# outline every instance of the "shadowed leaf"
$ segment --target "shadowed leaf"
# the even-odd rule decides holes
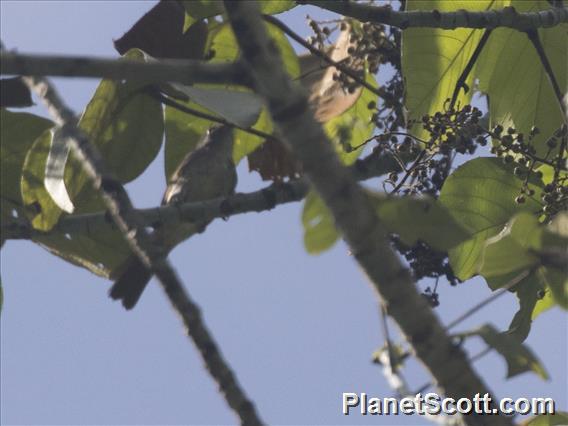
[[[158,58],[202,59],[207,35],[207,26],[202,22],[197,22],[184,32],[184,23],[185,13],[183,7],[175,1],[162,0],[148,12],[127,32],[120,38],[114,41],[114,45],[117,51],[122,55],[134,48],[140,49],[152,56]]]
[[[22,82],[21,77],[13,77],[15,78],[0,79],[0,108],[15,107],[25,107],[33,105],[33,102],[31,97],[31,93],[28,87]]]
[[[465,337],[477,335],[483,339],[487,345],[494,349],[503,356],[507,364],[507,379],[528,371],[532,371],[543,379],[548,380],[549,377],[541,363],[535,356],[529,348],[521,343],[517,340],[505,334],[498,332],[492,325],[485,325],[477,330],[471,332],[460,334]]]

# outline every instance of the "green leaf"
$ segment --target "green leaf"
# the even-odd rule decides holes
[[[544,295],[541,299],[537,300],[536,304],[532,312],[531,319],[533,321],[541,314],[547,311],[555,306],[555,302],[551,292],[549,288],[544,289]]]
[[[55,233],[45,236],[34,238],[35,242],[55,255],[75,265],[87,269],[97,275],[107,278],[112,278],[115,272],[124,262],[127,257],[132,254],[121,232],[109,226],[108,231],[98,232],[95,234],[90,233],[86,234],[72,233],[63,234],[59,233]]]
[[[409,118],[419,120],[425,114],[431,115],[438,111],[443,111],[446,99],[451,99],[458,80],[483,34],[483,30],[462,29],[448,30],[425,28],[409,28],[402,31],[402,72],[405,83],[405,105],[409,112]],[[468,0],[453,1],[441,0],[407,0],[407,10],[436,10],[440,12],[448,12],[463,9],[470,11],[479,11],[502,7],[503,1],[483,0],[473,2]],[[462,88],[456,101],[462,106],[470,102],[475,75],[473,71],[467,78],[466,83],[470,89],[466,94]],[[426,138],[427,134],[417,123],[412,130],[418,137]]]
[[[538,244],[537,240],[541,238],[542,231],[537,219],[534,215],[526,212],[522,212],[515,216],[503,230],[496,236],[487,240],[486,247],[483,252],[482,261],[480,266],[479,273],[487,279],[517,271],[530,268],[540,263],[537,254],[527,249]],[[532,243],[528,242],[533,239]]]
[[[31,223],[34,228],[43,231],[49,231],[54,227],[62,213],[62,211],[57,205],[47,191],[44,184],[45,178],[45,168],[51,144],[53,130],[47,129],[36,140],[27,153],[22,169],[21,192],[21,197],[25,208],[25,212]]]
[[[506,128],[512,126],[522,133],[528,134],[531,126],[536,125],[542,132],[533,142],[538,154],[544,156],[547,150],[545,141],[564,121],[559,102],[555,97],[544,68],[534,48],[525,33],[512,29],[498,28],[493,30],[479,57],[468,76],[466,83],[470,90],[466,93],[461,89],[457,100],[462,106],[470,101],[475,88],[489,95],[490,125],[501,124]],[[451,98],[458,80],[485,30],[460,29],[448,30],[424,28],[409,28],[402,32],[402,69],[406,87],[405,103],[411,119],[419,119],[422,115],[444,110],[445,99]],[[407,10],[436,10],[443,12],[465,9],[469,11],[499,10],[507,6],[513,6],[517,12],[544,10],[551,7],[546,0],[482,0],[478,1],[408,0]],[[568,34],[565,23],[551,28],[539,29],[539,36],[562,93],[566,93],[568,89],[568,76],[567,72],[568,54],[565,47],[568,42]],[[424,138],[428,135],[417,123],[412,130],[419,137]],[[474,87],[474,81],[479,81],[478,87]]]
[[[565,309],[568,309],[568,280],[566,276],[565,255],[568,250],[568,237],[563,234],[568,214],[560,213],[552,224],[547,227],[540,224],[535,216],[525,211],[516,215],[503,230],[499,235],[488,240],[483,255],[483,261],[479,272],[494,286],[496,281],[503,282],[502,276],[528,269],[537,268],[539,273],[538,277],[543,288],[547,288],[552,294],[556,303]],[[559,260],[551,262],[549,258],[553,260],[559,256]]]
[[[217,62],[223,61],[226,62],[231,62],[235,61],[239,53],[239,48],[232,29],[228,23],[224,23],[211,31],[211,39],[209,43],[209,49],[213,51],[214,55],[212,61]],[[283,61],[285,69],[293,80],[300,76],[300,68],[298,58],[287,38],[281,30],[272,24],[267,23],[267,30],[269,35],[272,39],[275,46],[279,51]]]
[[[192,151],[213,123],[209,120],[193,116],[169,106],[165,106],[165,167],[166,181],[172,175],[187,153]],[[204,107],[192,102],[179,102],[188,107],[203,112],[208,112]]]
[[[544,67],[534,47],[525,33],[513,29],[495,28],[484,50],[479,59],[476,74],[479,80],[479,90],[489,94],[490,125],[502,124],[505,128],[512,126],[518,131],[528,135],[533,124],[540,129],[540,134],[532,141],[538,155],[545,156],[548,150],[546,140],[565,121],[565,117],[555,96]],[[568,75],[567,71],[568,55],[566,47],[568,43],[568,25],[561,24],[554,27],[538,29],[539,37],[560,89],[564,95],[568,90]],[[545,0],[511,0],[510,3],[519,13],[550,9],[552,6]]]
[[[190,19],[194,22],[201,19],[210,17],[215,16],[224,12],[223,0],[183,0],[182,3],[185,9],[187,17],[188,16],[192,18]]]
[[[22,188],[22,194],[27,213],[35,229],[51,232],[49,236],[35,237],[33,241],[54,254],[73,264],[84,267],[94,273],[108,278],[117,267],[130,255],[130,251],[121,233],[110,226],[108,231],[85,235],[77,233],[62,234],[54,228],[63,212],[54,202],[46,190],[44,184],[45,164],[49,150],[51,138],[51,132],[48,128],[36,141],[26,157],[23,169]],[[97,196],[95,201],[102,204]]]
[[[253,125],[258,120],[263,104],[261,98],[257,95],[251,92],[240,90],[233,90],[222,88],[217,88],[194,86],[188,86],[172,83],[173,88],[187,96],[189,99],[213,112],[239,127],[247,128]]]
[[[81,118],[79,125],[101,152],[106,163],[122,182],[128,182],[140,174],[155,157],[160,148],[163,132],[162,108],[158,102],[141,91],[146,82],[133,83],[103,80]],[[44,187],[46,164],[53,134],[47,129],[36,141],[27,154],[23,169],[22,188],[22,197],[35,228],[46,231],[53,230],[49,236],[36,237],[34,241],[54,254],[72,263],[86,268],[99,275],[110,277],[130,253],[129,249],[121,233],[110,226],[108,231],[95,234],[60,233],[53,229],[62,213]],[[98,211],[104,208],[100,195],[87,184],[88,180],[79,162],[74,158],[69,158],[65,171],[65,185],[79,213]],[[131,50],[126,55],[129,59],[148,60],[147,56],[139,50]]]
[[[336,147],[338,153],[344,164],[348,165],[353,164],[362,152],[364,144],[372,135],[375,127],[371,119],[374,111],[367,106],[372,102],[376,102],[377,96],[368,89],[363,88],[357,100],[353,105],[340,115],[327,122],[324,126],[326,133]],[[375,77],[371,73],[366,72],[365,81],[374,87],[378,87]]]
[[[302,222],[304,229],[304,245],[308,253],[313,254],[318,254],[332,247],[339,238],[339,234],[335,227],[333,216],[323,201],[315,192],[311,191],[306,198],[302,214]]]
[[[376,193],[373,198],[376,204],[377,213],[381,221],[390,232],[398,234],[403,242],[411,247],[420,240],[439,251],[446,251],[468,238],[469,234],[456,222],[443,205],[431,198],[421,197],[422,198],[405,197],[387,198]]]
[[[533,313],[540,299],[540,295],[545,290],[538,274],[532,273],[515,286],[514,291],[519,303],[519,308],[513,317],[508,330],[504,333],[522,343],[528,337],[531,327],[534,315]],[[507,276],[513,278],[510,274]]]
[[[524,422],[520,425],[525,426],[564,426],[568,424],[568,412],[563,412],[557,411],[553,414],[543,414],[533,417],[526,422]]]
[[[47,129],[53,126],[52,121],[27,113],[16,113],[0,108],[0,195],[1,201],[0,206],[2,222],[11,218],[13,208],[19,214],[23,214],[22,205],[23,205],[20,188],[20,182],[22,177],[24,162],[27,154],[36,139]]]
[[[523,182],[515,177],[512,170],[512,166],[504,164],[499,158],[476,158],[464,164],[448,177],[441,191],[439,200],[446,208],[455,221],[468,231],[472,238],[450,250],[449,255],[450,263],[457,277],[462,280],[466,280],[478,272],[486,240],[498,234],[513,215],[521,211],[536,212],[541,208],[540,201],[542,182],[535,179],[530,180],[527,187],[535,191],[533,196],[527,197],[525,203],[517,204],[514,199],[520,192]]]
[[[186,153],[191,151],[200,138],[214,122],[194,117],[166,107],[166,175],[170,175]],[[224,23],[211,27],[208,48],[210,52],[214,52],[212,62],[233,62],[238,58],[239,48],[229,23]],[[297,78],[300,74],[298,58],[285,35],[275,26],[267,24],[268,31],[281,53],[287,70],[292,78]],[[236,130],[233,157],[236,164],[247,155],[252,152],[264,142],[264,138],[250,134],[241,130]],[[273,126],[268,113],[263,109],[252,128],[271,135]],[[203,107],[196,108],[196,103],[187,103],[186,105],[202,111],[206,111]],[[245,89],[227,86],[226,90],[243,90]],[[219,86],[208,85],[207,88],[214,88]]]
[[[239,129],[236,129],[235,134],[235,138],[233,156],[234,163],[238,164],[240,160],[260,146],[265,140],[263,137],[257,136]],[[257,121],[252,128],[267,134],[272,134],[273,130],[273,124],[269,114],[264,107]]]
[[[100,84],[79,121],[79,126],[87,135],[91,143],[97,146],[103,157],[107,166],[114,172],[122,183],[129,182],[141,174],[156,156],[160,148],[164,131],[162,108],[160,103],[142,91],[144,83],[137,83],[103,80]],[[96,208],[88,202],[93,196],[93,189],[89,186],[85,187],[87,177],[78,161],[73,158],[67,164],[65,176],[66,187],[79,212],[91,211]],[[145,61],[149,58],[139,49],[132,49],[124,57],[132,60]],[[100,205],[95,207],[101,209]]]
[[[529,348],[507,334],[499,333],[493,326],[486,324],[477,330],[462,334],[465,337],[476,335],[480,336],[485,342],[489,346],[494,349],[503,356],[507,364],[507,379],[528,371],[532,371],[543,379],[548,380],[549,377],[541,363],[532,352]]]
[[[181,2],[185,8],[187,14],[193,21],[218,15],[224,13],[223,1],[219,0],[185,0]],[[261,13],[266,14],[276,14],[281,13],[295,7],[296,3],[292,0],[264,0],[259,3]]]
[[[296,6],[296,2],[293,0],[266,0],[260,3],[261,13],[271,15],[278,14],[291,9]]]

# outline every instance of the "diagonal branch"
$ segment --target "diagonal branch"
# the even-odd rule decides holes
[[[200,309],[189,296],[176,273],[162,253],[150,244],[147,231],[140,225],[140,221],[124,188],[106,168],[100,154],[78,127],[74,112],[68,108],[47,79],[36,77],[24,77],[24,82],[42,99],[70,145],[74,154],[78,159],[95,187],[99,190],[114,222],[123,234],[131,249],[157,276],[174,308],[182,318],[188,333],[200,353],[208,371],[217,383],[226,401],[244,424],[261,424],[252,402],[248,398],[238,382],[232,370],[223,357],[215,341],[203,321]]]
[[[417,10],[409,11],[397,11],[388,6],[375,6],[347,1],[302,0],[298,3],[313,5],[336,13],[354,18],[364,22],[370,22],[394,26],[403,29],[414,27],[425,27],[447,29],[467,28],[488,29],[503,27],[524,31],[540,28],[549,28],[568,21],[568,8],[555,8],[534,12],[519,13],[512,7],[506,7],[500,10],[474,11],[459,10],[454,12],[441,12],[437,10],[421,11]]]
[[[297,159],[301,161],[307,177],[333,214],[336,224],[341,231],[356,259],[381,297],[387,311],[399,325],[418,356],[448,396],[458,399],[462,397],[473,398],[475,394],[490,393],[487,387],[471,367],[462,349],[454,345],[438,319],[418,292],[409,273],[388,245],[386,229],[378,220],[371,202],[350,173],[340,162],[319,123],[314,119],[305,93],[293,83],[285,72],[281,59],[277,51],[273,49],[255,2],[237,2],[225,0],[225,7],[244,59],[255,82],[256,92],[264,97],[274,122],[285,142],[289,144]],[[464,419],[467,424],[511,424],[511,420],[501,416],[489,416],[473,415]],[[455,380],[456,374],[461,380]]]
[[[149,81],[153,83],[166,82],[177,82],[185,84],[210,83],[215,84],[233,84],[238,85],[245,84],[242,70],[238,63],[229,64],[221,63],[206,63],[202,61],[169,59],[146,63],[125,59],[111,59],[86,56],[82,57],[30,55],[19,54],[10,52],[1,52],[0,57],[0,73],[4,74],[70,77],[105,78],[116,80],[123,79]]]

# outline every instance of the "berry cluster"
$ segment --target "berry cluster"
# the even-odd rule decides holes
[[[513,173],[523,181],[523,185],[515,200],[519,205],[525,203],[527,197],[534,196],[534,190],[529,187],[529,179],[533,176],[540,180],[543,176],[542,171],[538,169],[543,163],[553,168],[554,172],[551,182],[545,185],[541,196],[542,208],[539,213],[543,215],[546,223],[558,213],[568,209],[568,176],[565,156],[566,152],[568,133],[568,127],[564,123],[546,142],[547,152],[542,156],[538,156],[532,142],[540,132],[538,128],[533,127],[527,137],[523,134],[510,127],[505,132],[503,127],[498,125],[490,132],[491,136],[500,143],[490,150],[497,156],[503,159],[506,164],[514,164]]]
[[[405,131],[399,132],[387,132],[373,138],[379,143],[379,149],[388,151],[397,158],[398,162],[402,165],[411,161],[409,166],[402,167],[404,171],[402,178],[398,172],[390,173],[384,183],[392,186],[391,194],[401,193],[405,195],[426,194],[437,196],[445,180],[450,173],[453,161],[457,154],[474,154],[478,146],[486,146],[489,133],[479,124],[482,114],[479,109],[467,105],[458,110],[451,108],[444,112],[438,112],[431,116],[427,115],[423,116],[420,122],[410,122],[405,130],[412,129],[419,125],[425,130],[428,136],[426,140],[420,139]]]
[[[482,113],[478,108],[467,105],[459,109],[449,107],[445,111],[423,116],[422,119],[409,123],[404,132],[389,132],[375,137],[379,149],[388,151],[395,156],[403,169],[401,173],[391,172],[384,183],[392,186],[391,194],[401,193],[405,195],[426,194],[437,197],[445,180],[451,171],[454,158],[459,154],[473,155],[479,146],[486,146],[490,135],[481,125]],[[456,285],[459,281],[454,274],[449,264],[447,253],[438,252],[421,241],[411,247],[406,245],[395,235],[391,240],[394,247],[406,260],[416,279],[445,277],[451,285]],[[436,289],[426,288],[423,294],[433,308],[439,305],[439,296]],[[409,130],[419,127],[426,131],[427,138],[421,140],[410,134]],[[405,163],[410,165],[402,167]]]

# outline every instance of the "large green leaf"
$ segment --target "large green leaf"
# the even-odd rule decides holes
[[[45,164],[50,148],[51,132],[48,128],[37,140],[27,154],[23,169],[22,186],[22,194],[24,205],[28,206],[26,212],[35,229],[52,232],[49,236],[37,237],[33,241],[54,254],[76,265],[84,267],[94,273],[108,278],[130,253],[129,249],[121,233],[115,229],[110,227],[106,232],[89,233],[85,234],[75,233],[62,234],[54,229],[60,217],[64,213],[55,203],[45,188],[44,183]],[[103,204],[96,195],[96,203]]]
[[[497,28],[492,33],[467,78],[468,92],[460,91],[457,101],[462,104],[469,103],[474,89],[480,90],[488,95],[490,102],[490,121],[492,125],[501,124],[506,128],[512,126],[526,135],[534,124],[542,131],[533,142],[539,155],[547,151],[544,141],[566,120],[554,95],[544,67],[526,34],[513,29]],[[405,103],[412,119],[418,119],[423,115],[443,110],[446,99],[451,98],[459,78],[480,40],[484,30],[461,29],[447,30],[424,28],[408,28],[403,33],[402,67],[406,90]],[[476,1],[408,0],[407,10],[436,10],[443,12],[465,9],[469,11],[498,10],[511,5],[519,12],[542,10],[552,7],[546,0],[480,0]],[[562,93],[566,93],[568,86],[567,63],[568,25],[562,24],[552,28],[540,29],[539,36]],[[421,137],[426,137],[426,132],[416,124],[412,131]],[[479,81],[478,87],[474,87],[474,81]]]
[[[118,177],[122,182],[128,182],[143,172],[159,151],[163,135],[163,121],[161,104],[140,90],[147,83],[141,82],[134,83],[103,80],[79,121],[79,126],[102,153],[105,163]],[[46,130],[35,142],[27,154],[23,169],[21,188],[23,201],[34,228],[45,231],[53,230],[49,236],[38,237],[33,240],[51,252],[74,264],[82,266],[99,275],[109,277],[130,253],[122,234],[110,226],[107,232],[81,234],[77,233],[61,234],[55,227],[62,213],[48,193],[44,184],[47,160],[53,136],[51,130]],[[76,208],[75,213],[93,212],[104,208],[100,195],[88,184],[88,179],[79,162],[73,156],[65,164],[65,186]],[[126,55],[129,59],[148,60],[147,56],[139,50],[131,50]]]
[[[544,67],[535,49],[526,34],[512,29],[496,28],[493,32],[479,60],[476,72],[479,82],[479,89],[489,95],[491,125],[500,124],[506,128],[511,125],[519,132],[528,134],[533,124],[540,129],[540,133],[533,142],[538,154],[542,156],[547,152],[546,140],[566,119],[555,96]],[[563,94],[568,93],[568,48],[568,24],[561,24],[551,28],[539,29],[538,34],[553,72]],[[510,4],[519,12],[527,12],[548,9],[552,7],[546,0],[511,0]]]
[[[143,91],[144,82],[133,83],[108,80],[103,80],[83,113],[78,125],[87,135],[91,143],[95,145],[101,153],[107,165],[123,183],[131,181],[142,173],[159,152],[164,132],[163,115],[161,104]],[[103,207],[99,204],[94,206],[90,202],[94,194],[90,186],[84,187],[88,179],[77,159],[71,158],[65,170],[65,183],[69,193],[79,212],[91,211]],[[145,61],[149,58],[139,49],[132,49],[124,56],[131,60]]]
[[[438,111],[443,111],[446,99],[451,99],[458,80],[483,34],[483,30],[462,29],[448,30],[425,28],[407,28],[402,33],[402,72],[405,84],[405,105],[409,112],[409,119],[419,119],[425,114],[431,115]],[[444,0],[407,0],[407,10],[437,10],[441,12],[455,11],[461,9],[466,9],[470,11],[480,11],[502,7],[505,1],[499,0],[481,0],[477,1],[461,0],[448,1]],[[460,90],[457,100],[462,106],[470,101],[473,90],[466,92]],[[424,138],[427,133],[417,125],[412,130],[418,136]],[[466,81],[467,87],[472,88],[474,80],[474,73],[470,73]]]
[[[374,195],[378,217],[390,232],[398,234],[405,244],[412,246],[419,241],[423,241],[436,250],[445,252],[468,238],[469,234],[459,225],[442,204],[431,198],[421,198],[403,197],[387,198],[383,196]]]
[[[127,257],[131,255],[131,251],[126,242],[121,232],[109,226],[107,231],[86,234],[72,233],[63,234],[59,233],[52,233],[51,235],[34,238],[35,242],[52,253],[75,265],[83,267],[100,276],[107,278],[112,278],[115,272],[124,262]]]
[[[455,246],[469,237],[469,233],[460,225],[455,220],[440,203],[432,199],[404,197],[388,198],[379,194],[368,194],[376,207],[377,215],[388,231],[399,235],[403,242],[409,245],[413,245],[419,240],[425,242],[435,249],[441,251],[446,251]],[[302,223],[304,227],[304,244],[308,253],[316,254],[331,248],[339,238],[339,234],[334,224],[334,220],[328,208],[317,194],[310,192],[306,199],[302,215]]]
[[[478,272],[484,247],[487,239],[499,233],[512,216],[521,211],[537,212],[541,207],[540,200],[542,181],[531,179],[527,187],[535,192],[531,197],[527,196],[524,203],[518,205],[514,200],[520,192],[523,182],[513,174],[513,167],[503,163],[499,158],[477,158],[467,162],[450,175],[444,184],[440,194],[440,202],[446,207],[457,223],[463,226],[471,234],[471,239],[466,241],[449,251],[450,263],[457,277],[462,280],[466,280]]]
[[[563,226],[561,222],[568,221],[566,212],[559,214],[552,226],[546,227],[540,224],[535,216],[527,212],[523,212],[516,215],[503,230],[499,235],[488,240],[483,256],[483,261],[480,268],[480,274],[484,276],[494,288],[497,283],[501,283],[511,274],[530,269],[538,270],[538,274],[534,278],[539,280],[539,284],[532,285],[533,291],[529,296],[533,305],[526,313],[527,318],[534,317],[536,294],[540,289],[545,290],[552,295],[554,302],[566,309],[568,308],[568,278],[566,274],[567,267],[562,260],[554,262],[557,257],[564,256],[568,251],[568,237],[559,232]],[[518,294],[522,305],[522,295]],[[544,309],[541,304],[539,310]]]
[[[477,335],[481,337],[487,345],[494,349],[503,356],[507,364],[507,379],[525,372],[532,371],[543,379],[548,380],[548,375],[540,361],[536,357],[529,348],[510,336],[499,332],[492,326],[487,324],[474,331],[461,334],[462,336],[467,337]]]
[[[27,154],[37,138],[47,129],[53,126],[52,121],[27,113],[16,113],[0,108],[0,214],[0,218],[3,223],[11,218],[14,210],[19,215],[23,215],[23,203],[21,195],[20,184],[22,177],[24,162]]]
[[[541,248],[542,229],[537,219],[534,215],[527,212],[523,212],[516,215],[498,235],[488,240],[484,250],[479,270],[481,275],[488,279],[524,269],[530,269],[539,263],[538,253],[536,250]]]

